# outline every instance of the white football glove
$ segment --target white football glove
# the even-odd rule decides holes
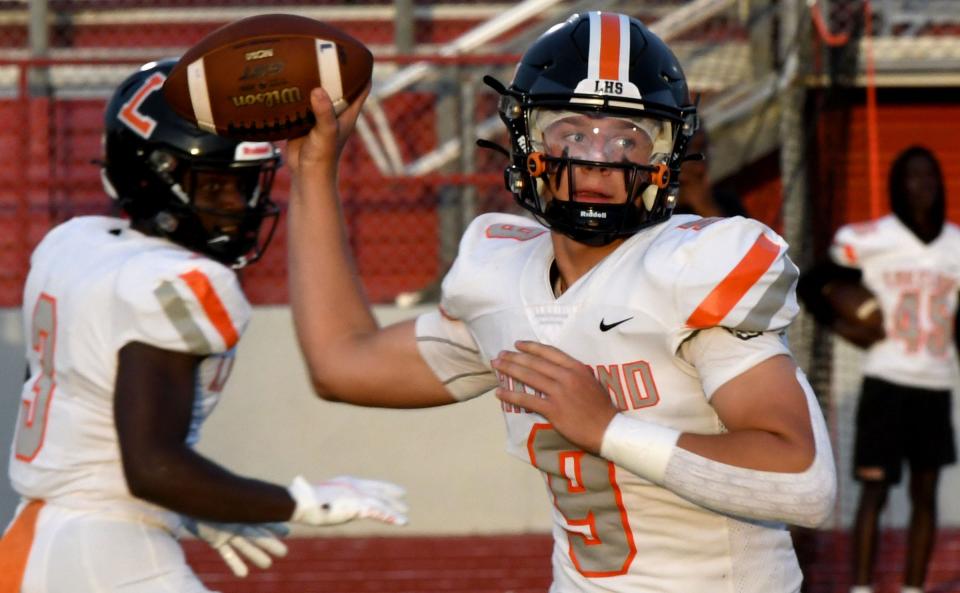
[[[407,523],[407,507],[402,498],[405,493],[404,489],[392,483],[341,476],[316,484],[310,484],[301,476],[297,476],[288,488],[297,505],[290,521],[316,526],[340,524],[357,519],[368,518],[390,524],[403,525]]]
[[[246,524],[205,522],[182,516],[182,525],[189,533],[206,542],[219,553],[226,564],[237,577],[245,577],[250,573],[244,558],[263,570],[273,565],[271,556],[279,558],[287,554],[287,547],[279,538],[288,535],[288,529],[281,523]]]

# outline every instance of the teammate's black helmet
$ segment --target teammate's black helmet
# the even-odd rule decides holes
[[[688,140],[697,127],[696,107],[690,102],[684,73],[672,51],[637,19],[615,13],[593,12],[574,15],[547,31],[525,52],[508,89],[487,76],[486,81],[501,94],[500,114],[511,136],[511,164],[505,171],[505,182],[517,201],[546,225],[580,242],[599,246],[669,218],[679,189],[679,171]],[[627,203],[577,202],[577,178],[589,169],[622,171],[627,195]],[[570,141],[570,131],[557,133],[551,147],[550,131],[558,122],[577,120],[609,123],[611,131],[625,129],[634,136],[629,140],[600,126],[588,128],[586,141],[597,144],[593,149]],[[556,192],[563,177],[569,201],[553,199],[542,194]],[[624,150],[641,138],[645,146],[643,150]]]
[[[133,219],[152,232],[237,269],[260,258],[271,238],[277,221],[278,208],[270,199],[270,191],[280,154],[272,144],[264,142],[240,142],[208,133],[176,115],[166,104],[160,87],[177,61],[170,59],[146,64],[120,84],[107,106],[105,114],[103,180],[105,189]],[[216,205],[197,203],[198,175],[219,175],[228,180],[243,200],[243,211],[218,209]],[[270,218],[270,226],[261,233],[261,225]]]

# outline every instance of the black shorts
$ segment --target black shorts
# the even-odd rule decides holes
[[[864,377],[857,411],[854,465],[854,478],[859,479],[856,468],[883,467],[885,472],[885,482],[895,484],[901,480],[903,460],[909,461],[911,469],[931,469],[954,463],[957,459],[952,422],[952,395],[950,390],[931,390],[894,384],[877,378]]]

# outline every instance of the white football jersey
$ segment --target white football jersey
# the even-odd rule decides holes
[[[443,283],[442,316],[428,313],[416,323],[422,354],[454,396],[461,399],[479,394],[497,382],[489,363],[503,350],[514,350],[516,340],[533,340],[552,345],[590,366],[622,413],[684,431],[714,435],[724,430],[696,369],[677,354],[682,344],[699,330],[723,325],[745,342],[762,332],[783,330],[797,313],[794,291],[798,271],[785,255],[786,243],[761,223],[743,218],[715,219],[681,215],[636,234],[556,298],[549,277],[554,254],[548,230],[518,216],[494,214],[478,217],[464,235],[457,260]],[[762,524],[719,514],[690,502],[568,442],[542,416],[502,403],[507,428],[509,452],[542,471],[554,508],[553,593],[592,592],[689,592],[785,593],[799,590],[801,577],[788,531],[780,525]],[[716,371],[731,378],[757,363],[755,358]]]
[[[200,424],[214,406],[232,368],[235,344],[250,318],[250,309],[233,270],[163,239],[147,236],[131,229],[127,221],[106,217],[77,217],[51,230],[34,251],[23,297],[24,324],[30,375],[21,392],[22,403],[10,460],[10,476],[14,489],[25,498],[42,499],[73,508],[94,508],[171,525],[172,513],[130,495],[123,474],[113,411],[118,352],[123,345],[135,341],[164,349],[208,356],[201,364],[197,379],[195,409],[188,442],[196,443]]]
[[[960,228],[950,223],[945,223],[940,235],[929,244],[924,243],[894,215],[890,214],[874,221],[847,225],[837,231],[830,251],[832,259],[839,265],[861,269],[864,284],[878,299],[883,316],[886,336],[868,349],[863,369],[865,375],[877,377],[894,383],[931,389],[952,389],[956,378],[956,350],[953,337],[960,282]]]

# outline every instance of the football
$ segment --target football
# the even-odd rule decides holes
[[[844,338],[861,347],[867,347],[876,341],[883,338],[885,334],[883,316],[878,302],[874,294],[859,282],[835,281],[824,286],[823,293],[835,315],[833,329]]]
[[[307,133],[314,123],[309,100],[310,89],[322,86],[331,97],[338,114],[361,94],[372,78],[373,57],[369,49],[356,39],[332,26],[310,18],[287,14],[265,14],[242,19],[223,26],[208,34],[183,55],[163,85],[164,98],[176,113],[206,131],[239,140],[269,141],[293,138]]]

